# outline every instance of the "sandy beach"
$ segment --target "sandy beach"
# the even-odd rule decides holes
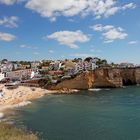
[[[3,94],[0,98],[0,111],[4,111],[3,110],[15,107],[22,106],[29,104],[31,100],[36,99],[48,94],[56,93],[58,91],[52,91],[40,88],[32,87],[19,86],[18,88],[14,89],[8,89],[2,84],[0,84],[0,92],[1,90]]]
[[[44,95],[61,93],[62,94],[69,93],[67,94],[72,93],[78,92],[78,90],[70,90],[66,89],[58,90],[48,90],[40,88],[34,87],[19,86],[15,89],[7,89],[4,84],[0,84],[0,91],[2,91],[2,95],[0,97],[0,112],[2,112],[7,109],[11,109],[13,108],[22,106],[30,104],[32,100],[43,97]]]

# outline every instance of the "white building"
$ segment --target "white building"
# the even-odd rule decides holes
[[[132,63],[129,63],[125,62],[127,63],[122,63],[118,66],[121,68],[134,68],[136,66]]]
[[[84,68],[82,63],[77,63],[75,67],[75,70],[76,72],[83,71]]]
[[[5,74],[4,73],[0,73],[0,81],[4,79],[5,78]]]
[[[30,76],[31,80],[33,77],[34,79],[35,73],[33,70],[31,73],[31,78]]]
[[[92,70],[94,70],[99,67],[94,63],[92,63]]]
[[[38,69],[38,66],[40,66],[40,61],[35,61],[31,62],[31,68],[34,69]]]
[[[9,63],[6,64],[2,64],[1,67],[1,72],[11,72],[13,68],[13,64],[9,62]]]
[[[35,78],[41,78],[41,76],[38,71],[34,72],[36,71],[32,71],[31,74],[30,78],[32,79]]]
[[[12,79],[20,79],[18,80],[22,79],[26,79],[30,78],[32,70],[30,69],[26,69],[24,70],[20,70],[8,72],[6,73],[6,77]]]

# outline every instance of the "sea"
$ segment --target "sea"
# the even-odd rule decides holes
[[[82,91],[72,94],[65,94],[49,95],[45,97],[38,99],[34,101],[30,105],[20,108],[16,108],[14,115],[9,116],[9,120],[14,123],[17,127],[26,129],[33,132],[38,134],[40,140],[140,140],[140,86],[131,86],[115,89],[93,89]]]

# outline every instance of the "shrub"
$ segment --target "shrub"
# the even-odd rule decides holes
[[[39,140],[37,136],[34,134],[30,132],[25,131],[20,129],[18,129],[14,126],[13,125],[2,122],[0,124],[0,140]]]

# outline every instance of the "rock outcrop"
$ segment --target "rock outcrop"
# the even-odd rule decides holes
[[[135,76],[136,84],[140,84],[140,68],[136,68],[138,69],[135,69]]]
[[[136,69],[130,68],[126,68],[128,69],[120,69],[120,73],[122,78],[122,81],[124,86],[131,85],[135,85],[136,83]]]
[[[96,69],[94,73],[95,73],[95,78],[93,79],[95,79],[93,83],[93,87],[97,87],[101,88],[112,87],[110,88],[121,87],[122,85],[122,78],[120,72],[120,70],[118,69],[106,69],[100,68],[102,69]]]
[[[91,88],[110,88],[123,87],[121,86],[140,84],[140,68],[127,68],[123,69],[117,68],[101,68],[97,69],[95,71],[85,72],[78,75],[74,78],[72,79],[68,79],[61,82],[56,85],[51,86],[50,89],[57,90],[65,88],[68,89],[72,89],[85,90]]]
[[[91,88],[93,86],[94,78],[94,73],[92,72],[84,72],[84,73],[77,75],[75,78],[71,79],[65,79],[65,80],[61,82],[56,85],[50,86],[49,89],[54,90],[69,89],[75,89],[82,90]]]

